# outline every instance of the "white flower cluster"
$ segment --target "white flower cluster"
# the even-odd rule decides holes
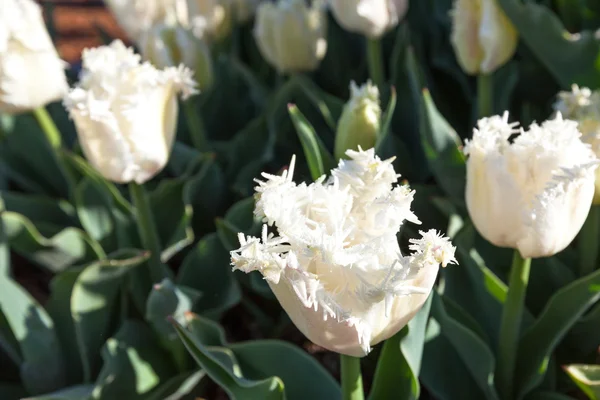
[[[576,122],[563,119],[559,112],[554,120],[549,120],[540,125],[534,123],[526,130],[521,129],[519,135],[513,139],[517,124],[508,122],[508,112],[501,117],[497,116],[481,119],[471,141],[467,142],[464,152],[468,155],[466,200],[472,220],[485,238],[498,246],[517,248],[524,257],[540,257],[550,255],[562,250],[571,242],[586,218],[594,189],[594,172],[598,162],[589,145],[582,142]]]
[[[258,181],[255,213],[265,221],[261,239],[239,235],[241,247],[231,253],[233,268],[246,272],[257,271],[261,272],[292,319],[308,338],[321,345],[338,352],[357,355],[368,353],[372,345],[392,335],[408,321],[405,317],[416,312],[430,291],[439,267],[455,262],[454,248],[447,239],[432,231],[422,233],[421,239],[411,241],[410,247],[414,254],[401,256],[396,235],[404,220],[420,223],[410,208],[414,193],[406,186],[393,186],[399,178],[392,165],[393,159],[381,161],[372,150],[360,151],[348,151],[349,160],[341,160],[329,179],[322,177],[310,185],[293,183],[294,158],[288,170],[280,176],[263,173],[264,181]],[[335,328],[328,325],[319,327],[326,331],[321,333],[313,332],[320,321],[336,323],[354,332],[339,334],[347,342],[333,340]],[[398,298],[419,294],[423,301],[408,307],[399,305]],[[267,225],[276,227],[276,233],[268,233]],[[319,339],[330,329],[329,340]],[[289,309],[297,309],[298,300],[302,306],[298,312]]]

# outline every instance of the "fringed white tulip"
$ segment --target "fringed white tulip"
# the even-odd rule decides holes
[[[407,12],[408,6],[408,0],[328,0],[329,4],[334,16],[339,24],[344,28],[349,31],[361,34],[372,39],[379,38],[387,32],[397,26]]]
[[[576,122],[562,119],[560,112],[554,120],[545,121],[542,125],[532,124],[528,130],[517,130],[517,123],[508,123],[508,112],[503,117],[497,116],[480,120],[471,140],[465,145],[465,152],[468,156],[467,171],[466,202],[471,219],[482,236],[497,246],[517,249],[524,258],[544,257],[553,255],[564,249],[572,241],[583,225],[591,205],[594,192],[594,174],[598,161],[588,144],[583,143]],[[519,136],[512,140],[511,136],[520,132]]]
[[[48,33],[46,29],[40,6],[31,0],[3,0],[0,6],[0,112],[9,113],[17,113],[31,110],[42,107],[51,102],[62,99],[68,90],[68,86],[64,70],[66,64],[60,59]]]
[[[420,309],[430,293],[440,267],[455,262],[453,245],[435,231],[421,232],[422,238],[411,240],[410,249],[414,252],[406,256],[401,255],[396,235],[404,221],[420,223],[410,208],[414,193],[406,186],[394,186],[398,179],[390,160],[381,161],[372,150],[347,151],[349,160],[342,160],[327,181],[324,176],[309,185],[293,183],[294,158],[288,170],[280,176],[263,173],[264,181],[258,181],[255,214],[265,221],[261,238],[239,235],[241,247],[231,253],[233,268],[245,272],[260,271],[295,325],[313,342],[332,351],[347,355],[360,357],[369,353],[371,347],[398,332]]]
[[[79,85],[66,96],[64,103],[75,123],[83,151],[89,161],[106,179],[120,183],[135,182],[139,184],[146,182],[163,169],[168,160],[175,134],[178,107],[177,94],[185,98],[195,92],[195,84],[192,78],[193,72],[182,66],[158,70],[149,63],[140,63],[140,57],[118,40],[109,45],[83,51],[83,69]]]

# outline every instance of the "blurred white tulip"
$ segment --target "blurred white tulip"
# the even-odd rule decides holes
[[[340,25],[349,31],[358,33],[373,39],[381,37],[387,32],[397,26],[407,12],[408,6],[408,0],[329,0],[329,4],[332,10],[334,16]]]
[[[254,35],[259,49],[264,58],[281,73],[307,71],[311,71],[317,69],[327,50],[327,18],[321,2],[313,2],[313,6],[307,6],[305,0],[279,0],[275,3],[264,2],[258,7],[254,31]]]
[[[422,238],[411,241],[412,255],[401,256],[396,234],[404,220],[420,223],[410,209],[414,194],[407,186],[392,186],[398,179],[390,160],[381,161],[371,150],[347,151],[350,160],[342,160],[326,182],[324,177],[309,185],[293,183],[294,158],[288,171],[279,176],[263,173],[264,181],[258,181],[255,214],[265,221],[261,238],[239,236],[241,248],[231,252],[233,268],[246,272],[260,271],[283,307],[299,330],[315,344],[339,353],[359,357],[368,354],[372,346],[390,337],[403,328],[424,304],[436,279],[439,267],[455,262],[454,256],[455,248],[435,231],[421,232]],[[268,234],[268,225],[277,229]]]
[[[515,52],[518,41],[518,32],[499,6],[496,0],[455,0],[453,10],[451,11],[452,23],[451,43],[454,49],[458,62],[464,71],[469,74],[488,74],[493,72],[511,59]]]
[[[191,70],[182,66],[158,70],[149,63],[140,64],[140,57],[118,40],[109,45],[83,51],[83,69],[79,85],[66,96],[64,103],[75,123],[81,146],[88,160],[106,179],[120,183],[136,182],[140,184],[150,179],[164,168],[168,160],[175,134],[178,108],[177,96],[180,92],[184,98],[196,92]]]
[[[514,140],[510,137],[519,132],[516,128],[517,123],[508,123],[508,112],[503,117],[497,116],[481,119],[471,141],[466,144],[464,153],[468,155],[467,171],[466,199],[468,211],[475,226],[484,238],[497,246],[518,249],[523,258],[533,258],[551,256],[561,251],[569,245],[581,228],[589,212],[594,192],[594,174],[598,161],[588,144],[583,143],[576,122],[562,119],[561,115],[540,125],[532,124],[528,131],[522,130]]]
[[[64,70],[65,64],[59,57],[45,26],[41,8],[32,0],[3,0],[0,9],[0,112],[15,113],[34,109],[60,99],[68,92],[68,86]]]

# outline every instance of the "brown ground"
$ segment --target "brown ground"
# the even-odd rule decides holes
[[[36,0],[44,6],[48,16],[52,16],[52,21],[57,32],[57,47],[62,58],[66,61],[72,63],[78,61],[82,50],[86,47],[94,47],[103,44],[99,36],[98,27],[112,37],[125,38],[124,32],[120,29],[111,13],[107,10],[102,1],[98,0]]]

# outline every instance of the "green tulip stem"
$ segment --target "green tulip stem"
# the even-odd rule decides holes
[[[517,249],[515,250],[509,279],[509,283],[507,295],[504,305],[502,314],[496,371],[497,386],[502,398],[506,400],[513,399],[513,385],[515,377],[515,366],[521,323],[524,307],[524,302],[530,273],[531,259],[522,257]]]
[[[44,132],[49,143],[53,149],[60,149],[62,142],[60,131],[59,131],[51,117],[47,111],[44,107],[40,107],[33,110],[33,113],[39,124]]]
[[[598,245],[600,238],[600,206],[596,205],[592,205],[586,220],[579,234],[579,245],[578,247],[580,255],[580,276],[586,276],[595,271],[598,258]]]
[[[380,90],[385,82],[385,76],[383,63],[382,46],[380,39],[375,39],[367,38],[367,59],[368,65],[369,75],[372,81]]]
[[[494,110],[494,95],[493,74],[479,74],[477,80],[477,88],[478,114],[479,118],[489,117],[493,114]]]
[[[210,151],[210,148],[206,133],[204,122],[197,106],[196,97],[189,98],[191,99],[183,101],[184,111],[186,115],[186,118],[192,143],[196,149],[202,152],[206,152]]]
[[[360,358],[340,354],[341,370],[342,398],[344,400],[364,400],[364,395],[362,377],[360,367]]]
[[[150,269],[150,276],[153,283],[159,283],[166,277],[163,265],[161,259],[161,245],[157,229],[153,217],[148,196],[143,186],[132,181],[129,185],[130,194],[136,210],[137,224],[139,236],[143,247],[150,252],[150,257],[148,261]]]

